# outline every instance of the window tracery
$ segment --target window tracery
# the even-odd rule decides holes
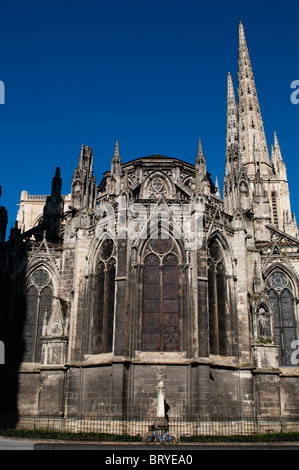
[[[26,295],[26,311],[23,331],[24,347],[24,351],[23,362],[41,362],[42,350],[42,344],[41,340],[46,323],[50,317],[52,312],[53,294],[53,285],[49,273],[44,269],[40,268],[32,273],[27,284]]]
[[[226,277],[224,260],[222,254],[222,250],[219,243],[215,238],[209,243],[208,254],[208,288],[209,310],[209,336],[210,354],[227,355],[226,323]]]
[[[155,352],[168,351],[180,351],[180,337],[179,330],[181,307],[180,308],[181,286],[181,276],[178,255],[173,240],[159,238],[148,242],[144,255],[142,312],[143,310],[142,325],[142,350]]]
[[[295,303],[293,286],[288,276],[282,270],[275,270],[268,278],[267,283],[269,299],[273,312],[273,318],[274,338],[275,342],[279,347],[279,366],[292,366],[291,359],[292,349],[291,344],[297,337],[295,314]]]
[[[159,177],[155,177],[151,183],[149,190],[149,198],[152,199],[152,198],[157,199],[158,197],[163,195],[164,197],[167,193],[167,190],[164,181]]]
[[[114,312],[115,290],[115,280],[116,270],[115,249],[112,239],[105,239],[100,246],[99,259],[96,267],[95,278],[94,301],[95,307],[94,311],[93,334],[93,345],[92,350],[93,354],[111,352],[113,347],[113,330]]]

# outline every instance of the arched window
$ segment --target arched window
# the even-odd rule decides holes
[[[42,345],[41,340],[46,323],[50,317],[52,312],[53,288],[49,273],[44,269],[40,268],[32,273],[27,284],[26,295],[26,309],[23,332],[24,348],[23,362],[41,362]]]
[[[177,253],[174,247],[174,243],[169,239],[156,239],[150,241],[147,246],[144,257],[143,290],[143,297],[142,308],[143,312],[142,323],[142,351],[180,351],[180,339],[179,328],[180,318],[181,278]]]
[[[226,318],[226,284],[225,267],[221,248],[219,243],[215,238],[209,243],[208,258],[208,289],[209,311],[209,336],[210,354],[225,355],[227,354]]]
[[[272,307],[273,313],[274,338],[276,343],[279,347],[279,366],[292,366],[291,359],[291,354],[294,351],[291,346],[292,342],[297,339],[296,323],[295,316],[295,306],[293,288],[292,284],[288,276],[280,270],[275,270],[268,278],[267,283],[269,299]]]
[[[101,243],[99,260],[96,268],[94,290],[94,308],[93,331],[93,343],[92,350],[93,354],[112,352],[113,344],[114,300],[115,302],[115,284],[116,262],[114,256],[114,242],[110,239],[106,239]]]

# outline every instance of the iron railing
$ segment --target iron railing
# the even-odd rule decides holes
[[[0,428],[11,429],[41,430],[68,433],[95,433],[108,435],[143,437],[150,428],[155,422],[155,418],[141,417],[120,418],[120,419],[109,417],[66,417],[44,416],[27,416],[23,415],[15,416],[8,416],[2,415],[0,418]],[[183,436],[237,436],[256,435],[276,433],[299,433],[299,418],[269,418],[265,417],[243,418],[224,418],[203,419],[196,417],[171,417],[168,421],[168,431],[175,434],[179,438]]]

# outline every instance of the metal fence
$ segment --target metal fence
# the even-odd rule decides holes
[[[112,435],[117,436],[128,436],[141,439],[155,422],[155,418],[144,418],[140,417],[120,419],[108,417],[64,417],[42,416],[26,416],[23,415],[15,417],[0,416],[0,428],[13,429],[19,429],[53,431],[67,433],[96,433],[106,435],[107,438]],[[299,433],[299,418],[266,418],[262,417],[256,418],[238,418],[218,419],[182,418],[175,417],[169,418],[168,425],[168,431],[175,434],[179,439],[183,436],[245,436],[278,433]]]

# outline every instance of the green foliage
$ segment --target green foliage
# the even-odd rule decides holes
[[[299,441],[299,433],[270,433],[268,434],[239,435],[225,436],[207,436],[203,435],[185,436],[181,436],[181,442],[189,443],[194,442],[285,442],[289,441],[290,442]]]
[[[80,433],[43,430],[13,429],[0,429],[0,436],[7,437],[34,439],[55,439],[67,441],[92,441],[97,442],[101,441],[120,442],[140,442],[144,439],[138,434],[134,436],[125,434],[123,435],[103,433],[84,432]],[[180,440],[182,443],[217,442],[290,442],[299,441],[299,433],[270,433],[268,434],[220,436],[209,436],[203,435],[181,436]]]
[[[0,436],[7,437],[25,438],[40,439],[55,439],[73,441],[115,441],[138,442],[142,441],[142,437],[138,435],[133,436],[124,434],[124,435],[101,433],[97,433],[87,432],[83,433],[63,432],[43,430],[11,429],[0,429]]]

